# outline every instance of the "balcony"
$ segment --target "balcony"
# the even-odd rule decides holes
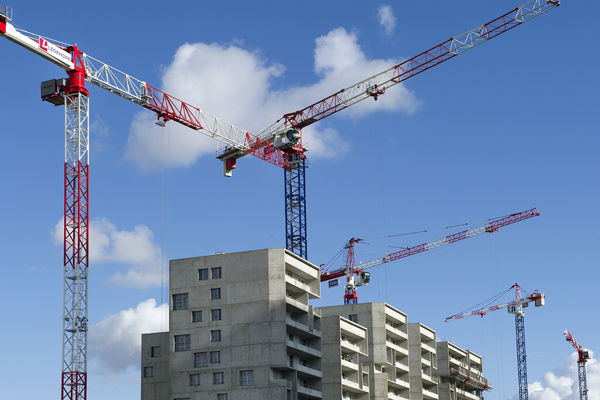
[[[423,393],[423,399],[432,400],[437,400],[438,398],[438,394],[434,392],[427,390],[424,387],[422,391]]]
[[[436,354],[436,349],[428,344],[423,342],[421,344],[421,348],[433,354]]]
[[[429,384],[433,384],[436,385],[438,384],[437,377],[433,377],[423,372],[422,373],[421,375],[423,380],[424,381]]]
[[[313,347],[307,344],[303,344],[297,341],[288,339],[287,344],[288,348],[289,348],[300,354],[304,356],[313,357],[321,357],[321,350],[315,347]]]
[[[398,328],[393,326],[390,324],[386,322],[385,327],[385,328],[390,334],[403,339],[406,340],[408,339],[408,335],[403,331]]]
[[[359,383],[349,379],[342,377],[341,380],[342,385],[342,389],[344,389],[355,392],[360,393],[368,393],[368,386],[361,386]]]
[[[316,329],[310,330],[309,326],[301,322],[291,319],[293,318],[287,317],[286,320],[286,324],[290,327],[296,328],[295,329],[295,331],[302,334],[303,333],[307,334],[314,337],[321,337],[321,331],[320,331]]]
[[[342,348],[344,348],[353,352],[362,353],[363,353],[358,345],[355,344],[347,340],[343,339],[341,339],[340,343]]]
[[[450,362],[458,366],[463,368],[467,368],[467,364],[464,362],[458,359],[451,356],[450,355],[449,360]]]
[[[396,368],[402,370],[406,372],[409,372],[409,366],[400,362],[401,361],[396,361],[395,364]]]
[[[300,383],[297,388],[299,394],[301,394],[305,396],[305,397],[312,398],[321,399],[322,397],[322,391],[315,387],[305,386],[301,385]]]
[[[298,276],[290,273],[286,271],[285,276],[285,280],[286,284],[296,287],[294,289],[290,288],[292,291],[300,293],[301,292],[307,292],[315,295],[314,291],[308,283],[304,280]]]
[[[342,359],[341,360],[341,365],[342,369],[357,371],[359,370],[359,365],[350,360]]]
[[[407,397],[403,397],[401,394],[392,392],[388,392],[388,397],[387,395],[388,400],[409,400],[408,393],[407,392]]]
[[[472,393],[458,389],[457,388],[456,395],[457,400],[481,400],[481,397],[478,396]]]
[[[394,387],[402,389],[408,389],[411,387],[407,379],[406,381],[398,378],[394,379],[389,379],[388,377],[388,386]]]
[[[397,351],[398,352],[405,355],[408,355],[408,349],[406,349],[403,347],[402,347],[400,343],[386,339],[386,346]]]
[[[304,312],[308,312],[310,310],[309,309],[308,305],[295,299],[290,297],[291,296],[286,295],[285,300],[286,300],[286,304],[296,309]]]
[[[302,373],[311,377],[315,377],[322,378],[322,371],[319,370],[308,365],[303,364],[299,363],[294,363],[294,368],[300,373]]]

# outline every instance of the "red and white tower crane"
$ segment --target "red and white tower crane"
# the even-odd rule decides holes
[[[397,65],[336,92],[327,97],[299,110],[285,114],[280,119],[260,133],[258,141],[250,142],[250,147],[257,151],[263,146],[271,145],[265,152],[271,154],[274,146],[278,152],[278,160],[283,160],[285,196],[286,248],[306,259],[307,255],[306,203],[305,180],[306,156],[302,141],[302,129],[316,122],[369,98],[376,100],[392,87],[457,56],[550,10],[560,5],[560,0],[531,0],[490,21],[449,39]],[[230,176],[236,165],[236,160],[249,152],[227,144],[216,156],[224,162],[226,175]]]
[[[514,288],[515,290],[515,300],[507,303],[489,306],[472,311],[460,313],[446,318],[445,322],[464,318],[470,316],[478,315],[482,317],[489,312],[506,308],[508,312],[515,315],[516,344],[517,354],[518,380],[519,400],[528,400],[527,372],[525,339],[524,310],[532,301],[537,308],[545,304],[545,295],[536,290],[530,295],[526,297],[521,296],[521,287],[516,283],[510,287],[510,288],[492,298],[497,299]]]
[[[485,233],[493,233],[498,231],[502,227],[510,225],[540,215],[535,208],[528,210],[489,220],[487,223],[469,230],[465,230],[444,237],[434,241],[424,243],[401,250],[366,262],[362,262],[357,265],[355,261],[354,245],[364,240],[360,238],[351,238],[344,247],[346,251],[345,265],[341,268],[331,271],[323,271],[321,274],[321,282],[330,281],[330,287],[332,282],[338,278],[345,276],[346,280],[344,299],[344,304],[358,303],[358,298],[356,288],[370,282],[370,273],[365,271],[367,269],[404,258],[479,235]]]
[[[578,384],[579,390],[580,400],[587,400],[588,396],[586,369],[585,365],[591,357],[588,350],[580,346],[568,330],[565,330],[563,334],[564,334],[566,341],[570,342],[576,350],[578,354],[578,359],[577,363],[578,367]]]

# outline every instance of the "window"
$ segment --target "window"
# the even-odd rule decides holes
[[[222,314],[221,313],[221,309],[212,309],[211,312],[211,320],[214,321],[220,321],[221,319]]]
[[[160,357],[160,346],[154,346],[152,347],[151,348],[151,357]]]
[[[153,368],[152,366],[148,366],[143,368],[143,376],[144,378],[148,378],[153,377]]]
[[[240,371],[240,386],[249,386],[254,384],[253,370],[244,370]]]
[[[208,280],[208,269],[206,268],[202,269],[200,269],[198,270],[199,276],[199,280]]]
[[[210,296],[211,300],[221,299],[221,288],[212,288],[210,292]]]
[[[202,311],[192,311],[192,322],[202,322]]]
[[[207,352],[201,352],[197,353],[194,353],[194,368],[198,368],[207,367],[208,365],[208,356]]]
[[[190,336],[191,335],[188,334],[184,335],[175,335],[174,337],[175,347],[175,351],[189,351],[190,349]]]
[[[218,279],[222,278],[222,268],[220,267],[212,267],[211,270],[212,279]]]
[[[190,377],[190,386],[199,386],[200,384],[200,374],[191,374]]]
[[[211,351],[210,354],[210,362],[213,363],[220,363],[220,351]]]
[[[211,342],[220,342],[221,340],[221,330],[211,330]]]
[[[219,393],[221,394],[217,394],[217,400],[228,400],[228,394],[226,393]]]
[[[356,314],[350,314],[348,317],[349,320],[353,322],[358,323],[358,315]]]
[[[224,373],[222,372],[216,372],[214,373],[213,374],[213,384],[215,385],[224,384]]]
[[[173,310],[184,310],[188,308],[188,294],[186,293],[182,293],[180,294],[173,294],[172,298],[173,302]]]

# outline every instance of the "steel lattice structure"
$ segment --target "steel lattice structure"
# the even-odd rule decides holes
[[[515,313],[516,346],[517,354],[518,387],[519,395],[519,400],[528,400],[527,366],[526,361],[525,331],[524,318],[524,314],[521,305],[521,309]]]
[[[564,334],[566,341],[570,342],[576,350],[578,355],[578,359],[577,363],[578,367],[578,385],[580,400],[587,400],[588,398],[587,380],[585,363],[586,364],[590,358],[590,354],[588,350],[579,345],[575,339],[567,329],[563,334]]]
[[[473,316],[477,315],[483,317],[489,312],[506,308],[508,312],[515,315],[516,350],[517,354],[518,387],[519,395],[519,400],[528,400],[527,372],[526,353],[525,336],[524,313],[523,309],[533,302],[536,307],[545,306],[545,294],[535,291],[524,299],[521,294],[521,288],[517,282],[507,290],[493,297],[495,299],[515,288],[515,300],[507,303],[490,306],[472,311],[460,313],[446,318],[445,322],[461,319],[469,316]]]
[[[64,218],[64,257],[63,346],[62,381],[61,400],[85,400],[87,396],[87,343],[88,321],[88,277],[89,255],[89,97],[82,90],[64,95],[65,113]]]
[[[286,248],[303,258],[307,259],[306,217],[305,168],[306,158],[299,154],[292,154],[285,157],[290,164],[290,169],[284,169],[284,179],[285,201],[286,207],[285,214],[286,236]]]

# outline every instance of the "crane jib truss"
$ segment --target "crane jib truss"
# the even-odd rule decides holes
[[[357,271],[362,270],[420,253],[442,246],[485,233],[492,233],[498,231],[500,228],[540,215],[535,207],[521,212],[515,213],[499,218],[491,220],[485,224],[469,230],[464,230],[455,234],[449,235],[437,240],[420,244],[365,262],[357,264],[355,268]],[[321,273],[321,282],[345,276],[347,273],[345,267],[337,270]]]

